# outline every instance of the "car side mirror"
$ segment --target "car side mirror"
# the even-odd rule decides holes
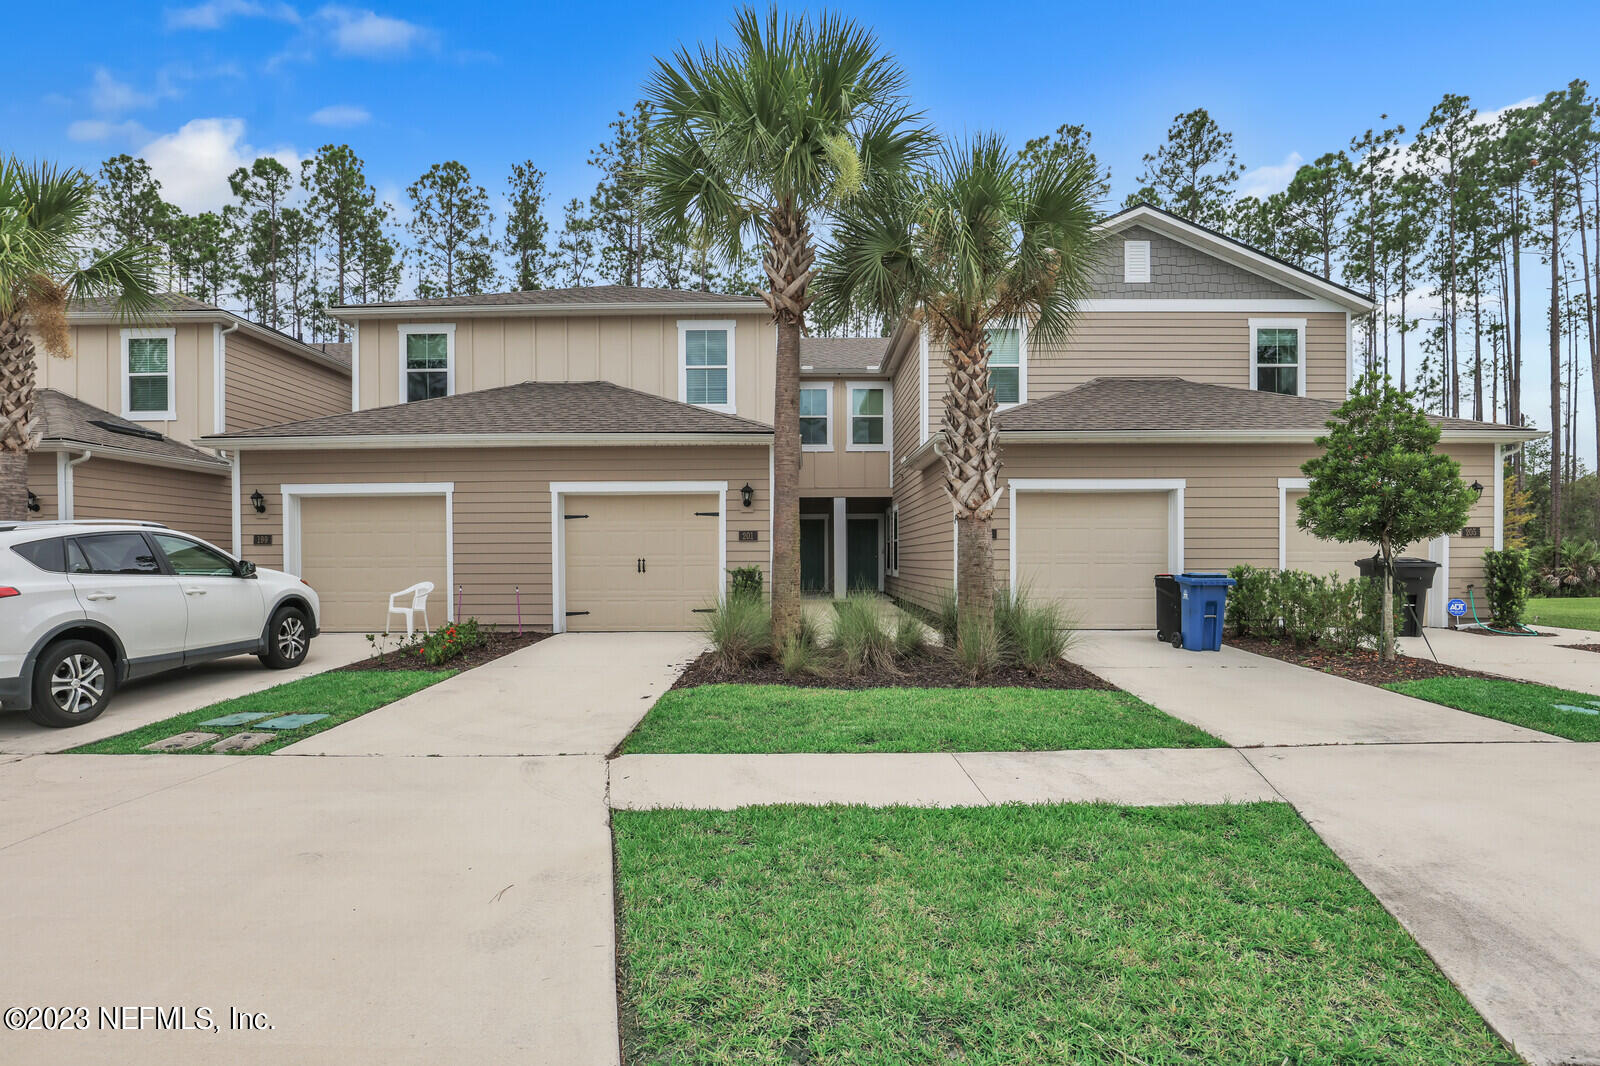
[[[241,578],[256,578],[257,570],[256,564],[247,560],[240,560],[237,566],[237,576]]]

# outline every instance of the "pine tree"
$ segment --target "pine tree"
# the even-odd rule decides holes
[[[607,281],[620,285],[643,286],[647,264],[653,259],[653,235],[645,221],[645,187],[640,175],[648,152],[651,112],[648,104],[640,100],[630,112],[621,112],[608,126],[611,136],[590,154],[588,162],[601,171],[601,178],[590,200],[590,229],[598,246],[599,274]]]
[[[545,195],[545,173],[533,166],[531,160],[513,165],[509,181],[509,202],[503,248],[514,264],[516,288],[525,291],[541,288],[550,270],[550,253],[547,245],[549,225],[543,214]]]
[[[1220,229],[1227,223],[1231,196],[1243,171],[1232,148],[1233,139],[1201,108],[1175,117],[1168,131],[1166,142],[1153,153],[1143,156],[1144,171],[1138,179],[1142,189],[1128,198],[1128,206],[1148,200],[1194,222]]]
[[[145,161],[123,153],[105,160],[100,167],[93,220],[97,242],[104,247],[162,246],[177,209],[162,199],[160,184]]]
[[[462,163],[453,160],[433,166],[407,189],[414,215],[407,228],[415,243],[410,253],[417,276],[416,292],[421,299],[483,293],[493,287],[497,281],[490,234],[493,218],[485,188],[472,183],[470,172]]]
[[[1346,212],[1355,195],[1353,168],[1343,151],[1324,154],[1298,170],[1286,190],[1282,214],[1293,228],[1291,242],[1308,258],[1318,263],[1322,278],[1332,280],[1332,254],[1341,243]]]
[[[241,293],[266,325],[279,330],[283,324],[279,290],[284,204],[293,184],[292,173],[281,163],[272,157],[260,157],[249,166],[236,169],[229,177],[229,183],[243,216],[240,226],[245,243],[238,280]]]
[[[564,207],[563,227],[558,239],[556,256],[551,266],[551,272],[558,285],[565,287],[578,287],[590,284],[592,272],[596,269],[596,259],[593,220],[586,214],[582,200],[573,197]]]
[[[305,213],[327,243],[326,268],[326,293],[331,306],[347,303],[359,271],[361,233],[370,225],[369,219],[378,210],[376,192],[365,178],[363,162],[348,145],[329,144],[301,164],[301,184],[309,195]],[[341,343],[346,339],[345,324],[338,320],[333,326]]]

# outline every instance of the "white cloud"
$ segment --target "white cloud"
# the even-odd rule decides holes
[[[240,166],[247,166],[261,155],[271,155],[293,171],[298,171],[300,156],[291,147],[262,151],[245,142],[245,121],[237,118],[201,118],[188,121],[177,131],[157,137],[144,146],[138,154],[149,164],[167,199],[188,212],[220,209],[232,197],[227,176]]]
[[[342,127],[360,125],[370,121],[372,115],[364,108],[356,105],[336,104],[321,108],[309,115],[309,121],[318,125],[334,127]]]
[[[251,18],[268,17],[294,23],[299,22],[299,14],[285,3],[264,4],[250,0],[210,0],[190,7],[164,9],[164,19],[167,29],[217,30],[233,17]]]
[[[152,107],[160,94],[156,92],[143,92],[134,88],[130,84],[118,80],[104,67],[96,67],[88,94],[91,107],[98,113],[115,115],[131,110]]]
[[[328,5],[317,11],[317,19],[325,24],[334,47],[341,54],[371,57],[406,54],[416,45],[424,43],[431,35],[422,27],[402,19],[378,14],[370,9],[360,9],[337,5]]]
[[[1297,152],[1291,152],[1281,164],[1260,166],[1245,172],[1241,177],[1238,190],[1240,195],[1263,198],[1286,189],[1295,174],[1304,163],[1303,157]]]
[[[100,119],[85,119],[71,122],[67,129],[67,136],[72,140],[82,142],[93,142],[118,139],[134,142],[139,142],[149,137],[149,131],[139,122],[132,120],[117,122]]]

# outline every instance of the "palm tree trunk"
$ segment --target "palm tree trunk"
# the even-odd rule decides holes
[[[962,617],[992,618],[994,585],[993,544],[991,537],[992,513],[999,497],[998,476],[1000,465],[994,421],[996,402],[989,380],[989,348],[985,331],[981,328],[962,334],[951,332],[946,360],[948,387],[945,399],[943,432],[946,482],[957,524],[957,598]]]
[[[14,314],[0,319],[0,520],[27,520],[27,469],[29,455],[37,443],[39,435],[35,389],[36,366],[34,345],[23,324],[20,315]]]
[[[801,449],[799,431],[799,391],[800,341],[811,297],[809,291],[815,252],[807,219],[789,205],[780,205],[769,225],[769,245],[762,260],[770,288],[760,294],[773,313],[777,328],[777,344],[774,407],[772,555],[771,601],[774,645],[781,644],[798,626],[801,616],[799,531],[799,484]]]

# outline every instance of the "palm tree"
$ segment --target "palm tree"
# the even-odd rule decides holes
[[[990,381],[990,329],[1027,321],[1030,348],[1036,351],[1064,342],[1088,289],[1100,245],[1095,227],[1101,177],[1094,163],[1081,153],[1065,153],[1033,162],[1021,160],[998,135],[980,135],[965,143],[944,146],[927,172],[852,203],[839,214],[817,278],[819,308],[825,321],[837,321],[857,309],[891,318],[919,317],[930,331],[930,343],[944,345],[947,383],[942,429],[945,482],[958,526],[957,597],[964,617],[992,616],[994,578],[990,523],[1000,494],[995,393]]]
[[[157,306],[158,259],[152,247],[125,247],[106,252],[91,251],[94,184],[81,170],[63,170],[49,164],[25,165],[14,157],[0,158],[0,520],[21,520],[27,518],[27,462],[40,437],[35,395],[36,363],[35,334],[52,357],[69,358],[71,353],[66,313],[69,300],[90,297],[114,298],[120,315],[131,320],[147,314]]]
[[[659,62],[645,89],[655,116],[643,179],[652,224],[695,234],[730,259],[740,255],[748,238],[764,245],[765,286],[759,291],[777,323],[777,371],[775,375],[772,604],[774,639],[781,642],[799,621],[799,342],[806,323],[815,254],[812,225],[886,176],[902,172],[930,137],[902,100],[903,72],[879,50],[875,37],[849,20],[834,16],[788,18],[773,10],[763,19],[748,7],[736,16],[734,43],[678,53]]]

